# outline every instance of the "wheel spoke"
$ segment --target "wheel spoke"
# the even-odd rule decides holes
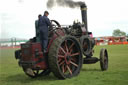
[[[63,63],[62,68],[63,74],[65,71],[64,64]]]
[[[63,61],[59,64],[60,66],[65,63],[65,60]]]
[[[76,62],[76,59],[72,58],[71,61]]]
[[[81,54],[78,52],[79,53],[74,53],[70,55],[71,57],[74,56]]]
[[[58,55],[59,58],[64,58],[66,57],[62,55]]]
[[[71,49],[70,52],[71,55],[73,49]]]
[[[66,66],[70,74],[72,75],[72,72],[68,65]]]
[[[67,44],[67,41],[66,39],[65,44],[66,52],[70,52],[69,51]]]
[[[64,49],[61,47],[60,48],[64,54],[66,53]]]
[[[62,55],[64,54],[60,48],[59,51],[59,53],[57,54]]]
[[[69,48],[70,51],[71,49],[75,44],[73,42]]]
[[[67,70],[67,68],[65,64],[64,67],[64,74]]]
[[[58,63],[60,63],[62,59],[59,58],[58,61]]]
[[[77,67],[79,66],[75,63],[71,61],[70,62],[71,64]]]

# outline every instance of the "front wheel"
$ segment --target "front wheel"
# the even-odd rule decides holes
[[[107,49],[102,48],[100,52],[100,66],[102,71],[104,71],[108,69],[108,54]]]
[[[48,58],[50,70],[54,73],[54,75],[60,79],[63,79],[70,78],[79,74],[80,72],[81,66],[82,68],[83,61],[81,49],[79,42],[76,39],[76,38],[69,36],[65,36],[63,37],[59,37],[55,40],[54,41],[51,46],[49,52],[49,60]]]

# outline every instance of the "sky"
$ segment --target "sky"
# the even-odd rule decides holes
[[[50,14],[49,17],[50,20],[54,19],[60,22],[61,25],[72,25],[74,20],[79,20],[81,23],[81,13],[80,8],[70,9],[72,8],[64,7],[60,7],[56,5],[56,6],[51,9],[48,9],[46,5],[47,4],[47,0],[0,0],[0,38],[14,38],[14,37],[18,38],[22,38],[27,39],[31,38],[35,36],[35,20],[37,20],[38,13],[43,15],[44,10],[48,10]],[[76,1],[85,1],[86,5],[87,3],[88,11],[88,17],[87,15],[88,21],[88,30],[93,33],[94,38],[95,37],[106,36],[112,36],[112,34],[113,30],[118,29],[127,33],[128,35],[128,4],[127,6],[128,0],[73,0]]]

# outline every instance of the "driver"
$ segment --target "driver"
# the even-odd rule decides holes
[[[42,15],[39,19],[39,25],[40,33],[40,37],[42,48],[44,53],[46,53],[47,49],[48,39],[48,29],[49,31],[48,26],[52,26],[51,25],[50,21],[48,17],[49,13],[48,11],[45,11],[43,17]]]

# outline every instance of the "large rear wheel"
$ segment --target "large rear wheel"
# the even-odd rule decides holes
[[[55,40],[54,41],[51,46],[49,52],[49,58],[48,58],[50,70],[54,73],[54,75],[60,79],[70,78],[79,74],[81,68],[83,63],[83,61],[81,49],[79,42],[76,39],[76,38],[69,36],[63,36],[65,37],[60,37]]]

